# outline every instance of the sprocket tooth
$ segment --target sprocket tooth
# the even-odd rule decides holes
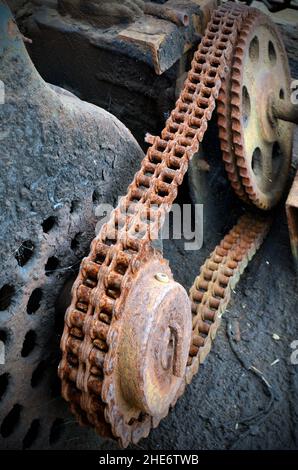
[[[241,102],[238,92],[236,92],[232,87],[231,96],[231,105],[232,111],[234,108],[238,108],[240,105],[240,100]]]
[[[230,150],[230,148],[227,142],[227,140],[225,136],[223,139],[222,137],[221,149],[223,153],[223,160],[226,161],[231,161]]]
[[[225,131],[225,126],[226,122],[224,116],[219,116],[218,119],[218,126],[222,127],[221,128],[220,131],[223,132],[221,131]],[[219,114],[219,111],[218,112]]]
[[[234,146],[239,146],[239,143],[235,141],[239,139],[241,129],[239,126],[237,119],[233,118],[230,116],[231,125],[232,137],[233,135],[232,141]]]

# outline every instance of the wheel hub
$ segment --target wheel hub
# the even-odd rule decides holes
[[[280,193],[285,181],[284,175],[288,176],[288,168],[291,157],[291,141],[292,125],[288,123],[274,119],[271,102],[276,100],[280,94],[284,94],[289,88],[289,78],[286,63],[286,59],[283,55],[279,38],[275,35],[274,31],[262,22],[253,32],[253,37],[248,44],[248,51],[245,56],[243,67],[242,100],[244,99],[243,90],[248,90],[250,98],[252,112],[247,124],[244,128],[244,148],[248,159],[251,163],[252,177],[256,177],[257,187],[268,198],[275,201],[277,197],[276,192]],[[251,52],[258,40],[258,54]]]
[[[256,136],[263,142],[272,143],[276,141],[276,133],[277,131],[276,126],[277,124],[276,119],[273,113],[273,109],[272,104],[275,100],[276,88],[272,82],[270,73],[266,72],[260,77],[260,85],[256,93],[256,103],[259,103],[259,108],[257,117],[259,125],[259,134]],[[264,89],[266,89],[266,93],[264,93]]]
[[[191,312],[189,298],[184,288],[173,280],[170,270],[166,265],[161,265],[159,261],[150,262],[141,270],[125,303],[123,315],[123,327],[119,341],[117,369],[119,380],[121,398],[125,400],[124,408],[131,417],[136,417],[141,412],[156,416],[166,413],[179,388],[185,371],[191,339]],[[162,273],[164,280],[158,280]]]

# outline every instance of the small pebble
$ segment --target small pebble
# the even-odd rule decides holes
[[[270,364],[272,366],[280,362],[280,359],[277,359]]]

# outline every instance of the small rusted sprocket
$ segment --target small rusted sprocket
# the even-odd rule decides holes
[[[192,321],[190,300],[184,288],[174,280],[168,262],[156,251],[143,258],[138,272],[131,274],[129,282],[130,290],[122,293],[120,312],[113,321],[113,326],[107,338],[109,349],[105,361],[105,378],[102,391],[103,400],[107,403],[106,417],[111,424],[112,431],[115,436],[121,436],[121,444],[126,447],[130,442],[137,443],[141,437],[146,437],[152,427],[156,427],[162,419],[168,414],[170,405],[174,402],[178,391],[183,383],[191,341]]]
[[[290,75],[287,57],[283,43],[277,29],[268,17],[257,10],[250,9],[249,14],[243,24],[234,46],[234,53],[229,65],[230,72],[226,76],[220,93],[218,106],[221,147],[228,176],[237,194],[246,202],[250,201],[259,208],[267,210],[273,207],[280,199],[287,181],[292,153],[292,146],[293,124],[277,117],[278,109],[290,101]]]

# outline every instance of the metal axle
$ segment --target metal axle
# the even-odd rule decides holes
[[[298,124],[298,104],[294,104],[290,101],[287,101],[280,99],[273,103],[273,115],[278,119],[293,123]]]

